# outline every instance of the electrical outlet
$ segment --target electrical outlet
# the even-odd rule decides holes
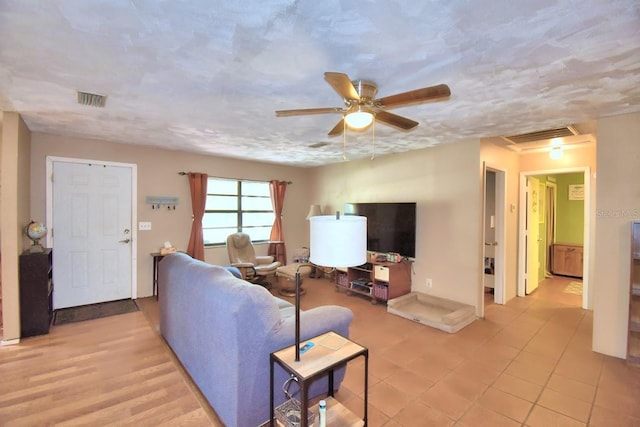
[[[145,222],[141,221],[140,223],[139,221],[139,230],[144,231],[148,231],[152,229],[152,223],[150,222]]]
[[[427,278],[426,281],[426,287],[428,288],[432,288],[432,280],[431,278]]]

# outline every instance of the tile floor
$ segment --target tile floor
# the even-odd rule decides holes
[[[582,296],[564,292],[572,278],[547,279],[530,297],[514,299],[505,305],[491,304],[492,295],[486,294],[486,316],[455,334],[448,334],[387,313],[384,304],[372,305],[368,299],[335,291],[331,282],[324,279],[305,279],[307,294],[302,297],[302,309],[324,304],[338,304],[350,307],[355,315],[350,338],[370,349],[369,384],[369,426],[533,426],[640,426],[640,369],[627,366],[623,360],[591,352],[592,312],[580,308]],[[351,362],[337,398],[360,415],[363,407],[363,360]]]

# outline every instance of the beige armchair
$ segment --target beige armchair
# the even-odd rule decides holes
[[[267,277],[275,275],[277,268],[281,266],[280,262],[274,260],[274,256],[256,256],[254,248],[249,235],[245,233],[235,233],[227,236],[227,249],[230,262],[232,266],[237,267],[240,271],[244,280],[270,288],[271,284],[267,281]]]

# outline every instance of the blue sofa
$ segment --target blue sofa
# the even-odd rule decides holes
[[[183,253],[175,253],[165,257],[159,265],[159,298],[160,332],[200,390],[224,423],[230,427],[256,427],[269,419],[269,391],[270,353],[294,343],[295,310],[292,304],[274,296],[266,289],[233,276],[227,269],[196,260]],[[349,309],[337,306],[323,306],[300,312],[301,339],[305,340],[331,330],[347,337],[353,314]],[[275,375],[276,406],[285,401],[282,386],[289,376],[277,365]],[[326,392],[328,385],[326,377],[315,382],[310,389],[310,397]],[[344,368],[336,372],[334,386],[337,390],[345,374]]]

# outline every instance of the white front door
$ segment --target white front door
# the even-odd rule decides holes
[[[53,165],[52,213],[53,219],[53,277],[54,281],[53,304],[54,309],[128,298],[132,297],[132,169],[127,167],[97,164],[55,161]]]

